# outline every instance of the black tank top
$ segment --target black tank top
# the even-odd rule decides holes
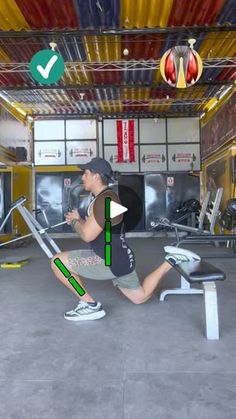
[[[135,266],[135,260],[133,252],[127,244],[125,238],[124,224],[123,221],[118,224],[114,226],[111,226],[112,241],[111,244],[112,251],[111,258],[111,264],[110,269],[115,276],[118,277],[128,274],[134,270]],[[105,260],[104,251],[105,245],[105,233],[103,230],[97,237],[97,238],[89,243],[90,248],[100,257]],[[111,191],[111,189],[107,188],[95,197],[88,207],[87,214],[89,217],[90,210],[96,199],[103,193],[105,199],[107,191]]]

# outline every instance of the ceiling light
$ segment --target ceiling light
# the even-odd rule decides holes
[[[217,100],[214,102],[213,103],[210,107],[211,108],[208,108],[207,112],[208,112],[214,108],[218,102],[218,100]]]
[[[13,108],[14,108],[20,113],[24,116],[26,116],[26,112],[22,109],[18,107],[16,107],[13,105],[12,104]]]
[[[220,100],[232,89],[233,85],[232,85],[227,88],[220,94],[219,99]]]
[[[12,104],[10,100],[2,93],[0,91],[0,98],[4,99],[4,100],[10,104]]]
[[[192,38],[187,40],[189,41],[188,42],[190,46],[190,48],[193,48],[193,46],[196,42],[196,39]]]
[[[56,46],[57,48],[57,43],[53,42],[50,42],[49,44],[53,52],[54,51],[55,51]]]

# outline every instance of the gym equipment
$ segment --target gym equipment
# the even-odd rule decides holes
[[[235,234],[236,226],[236,198],[232,198],[227,201],[225,210],[223,212],[221,216],[220,223],[221,228],[224,230],[231,230],[231,235]],[[236,244],[235,240],[227,240],[227,247],[229,247],[229,246],[233,248],[234,254],[236,251]]]
[[[160,218],[162,217],[167,218],[176,223],[187,223],[180,220],[180,217],[185,216],[187,212],[182,212],[180,209],[183,205],[189,198],[193,199],[194,198],[199,199],[199,193],[200,185],[199,178],[194,176],[194,177],[186,173],[173,173],[169,172],[164,174],[150,173],[145,173],[144,178],[144,195],[143,200],[144,204],[145,224],[145,231],[152,232],[151,222],[156,221],[157,217]],[[189,225],[195,226],[195,214],[193,214],[193,220],[191,220],[192,216],[189,215]],[[166,229],[159,225],[156,230]]]
[[[203,226],[206,210],[209,201],[210,195],[210,191],[206,198],[206,209],[204,202],[202,207],[200,203],[197,199],[193,198],[186,200],[181,208],[176,210],[176,214],[177,213],[181,215],[174,221],[176,222],[172,222],[166,217],[157,218],[156,221],[151,221],[150,225],[153,229],[157,227],[168,228],[173,228],[175,231],[177,237],[178,235],[178,226],[188,229],[194,229],[193,225],[195,224],[196,216],[198,213],[198,222],[200,227]],[[181,224],[180,223],[186,220],[189,220],[190,217],[192,217],[192,226]]]
[[[229,199],[226,204],[226,207],[221,216],[220,223],[221,227],[228,230],[234,230],[234,229],[236,225],[236,199],[234,198],[230,199]]]
[[[205,312],[205,317],[206,337],[210,340],[219,340],[219,324],[218,315],[217,292],[215,281],[222,281],[226,279],[225,273],[207,262],[201,260],[201,261],[182,262],[181,264],[176,265],[172,265],[175,270],[180,273],[182,286],[181,288],[182,292],[179,292],[180,288],[175,290],[174,289],[162,291],[160,295],[160,301],[164,301],[167,294],[204,294]],[[191,288],[191,284],[195,284],[198,283],[202,285],[202,289]]]
[[[193,228],[188,226],[183,226],[183,230],[193,234],[189,234],[185,236],[181,239],[179,238],[178,229],[182,229],[182,225],[177,225],[174,223],[168,225],[175,229],[175,231],[177,242],[173,243],[173,246],[179,247],[182,243],[194,243],[198,244],[200,241],[200,244],[207,242],[209,245],[209,238],[207,241],[207,235],[215,236],[214,231],[215,224],[219,213],[219,208],[223,193],[223,188],[218,188],[216,194],[214,202],[212,204],[212,208],[211,212],[209,216],[210,226],[209,231],[197,228]],[[181,287],[172,290],[168,290],[166,295],[169,294],[197,294],[201,293],[199,289],[190,288],[188,283],[181,278]],[[203,224],[207,207],[207,202],[209,202],[209,196],[210,192],[207,192],[203,203],[201,212],[199,218],[199,224],[203,229]],[[218,244],[218,242],[215,238],[214,243]],[[206,255],[203,256],[206,257]]]
[[[235,258],[235,250],[236,234],[204,234],[202,235],[191,235],[185,236],[176,244],[174,244],[178,247],[183,244],[213,244],[222,242],[226,242],[227,244],[227,248],[229,242],[233,242],[233,253],[222,253],[222,248],[220,253],[214,253],[206,254],[204,251],[204,258]]]
[[[24,257],[15,256],[11,257],[6,257],[0,260],[0,267],[3,268],[20,268],[26,264],[28,263],[28,257]]]
[[[13,210],[17,209],[20,213],[24,220],[28,226],[32,233],[14,239],[1,244],[0,243],[0,247],[4,246],[15,241],[24,239],[24,238],[32,236],[36,239],[38,243],[47,256],[51,259],[54,255],[44,241],[45,238],[51,246],[57,253],[62,251],[60,249],[54,241],[49,235],[49,234],[45,232],[49,229],[66,223],[66,221],[55,225],[44,228],[41,225],[33,216],[27,208],[23,205],[26,200],[27,199],[23,196],[11,204],[10,209],[1,226],[0,227],[0,232],[4,226],[11,214]]]
[[[177,238],[178,240],[178,230],[181,230],[189,232],[195,232],[202,231],[203,229],[203,225],[207,210],[210,198],[210,192],[207,192],[207,193],[204,198],[199,215],[198,220],[198,228],[193,227],[177,223],[173,223],[169,220],[166,218],[161,218],[156,221],[151,222],[151,226],[154,228],[160,225],[164,227],[168,227],[174,229]],[[182,221],[182,217],[177,221]],[[196,208],[196,202],[194,205],[195,205]]]
[[[200,202],[196,199],[194,198],[193,198],[186,200],[183,204],[183,205],[177,212],[183,213],[184,212],[197,212],[201,210],[201,206]]]
[[[212,207],[208,211],[208,207],[210,196],[210,191],[205,195],[202,206],[199,216],[199,223],[198,228],[187,226],[181,224],[173,223],[166,219],[162,219],[155,222],[155,221],[151,223],[152,227],[155,227],[161,224],[162,226],[174,229],[175,231],[177,243],[178,244],[183,241],[179,239],[179,230],[199,236],[200,235],[210,234],[214,234],[215,225],[219,214],[219,209],[223,193],[223,188],[218,188],[216,194],[215,199],[212,203]],[[204,222],[206,214],[210,223],[209,230],[203,230]],[[190,236],[188,235],[183,238],[186,239]]]
[[[87,208],[91,200],[91,194],[84,190],[84,186],[81,178],[82,176],[80,172],[73,172],[63,173],[36,173],[35,184],[35,204],[36,208],[40,209],[46,213],[50,225],[54,225],[61,222],[65,213],[71,208],[76,208],[82,218],[85,218]],[[57,227],[54,231],[63,234],[72,231],[69,225],[65,224]],[[45,224],[41,214],[36,214],[37,221],[44,226]]]
[[[227,201],[225,210],[222,214],[219,220],[219,224],[221,228],[221,233],[223,229],[231,230],[231,234],[216,234],[208,233],[200,235],[189,235],[185,236],[178,241],[176,245],[179,246],[185,243],[190,244],[214,244],[219,245],[220,242],[226,242],[227,249],[230,245],[234,252],[222,254],[216,253],[207,255],[204,253],[204,258],[235,258],[236,248],[236,236],[235,232],[236,220],[236,198],[232,198]]]
[[[192,227],[194,227],[196,222],[196,214],[199,218],[199,211],[201,210],[201,206],[200,202],[196,199],[194,198],[190,198],[183,203],[182,207],[176,210],[176,213],[180,215],[179,217],[174,219],[174,223],[177,224],[185,225],[189,226],[189,222],[191,218],[191,221]],[[169,223],[169,222],[168,218],[163,218],[159,220],[161,220],[165,222],[165,223]],[[183,221],[187,221],[187,224],[182,224]]]

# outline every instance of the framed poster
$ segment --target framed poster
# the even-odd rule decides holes
[[[140,154],[141,170],[142,172],[155,171],[166,171],[167,169],[167,163],[166,146],[164,145],[141,145],[140,148]]]
[[[231,97],[214,115],[208,122],[207,124],[202,127],[202,153],[204,158],[211,154],[219,148],[225,143],[236,136],[236,92]]]
[[[67,164],[77,165],[81,164],[85,164],[93,158],[97,156],[97,145],[96,141],[67,141],[66,144],[66,160]]]
[[[181,118],[167,118],[167,133],[168,143],[183,143],[200,142],[200,135],[199,118],[193,117],[185,117]]]
[[[200,170],[200,144],[175,144],[168,146],[168,170],[173,171],[183,171]]]
[[[135,146],[135,162],[130,163],[130,162],[121,163],[117,163],[118,153],[117,146],[105,146],[104,149],[104,158],[109,161],[112,167],[112,169],[121,172],[139,172],[139,163],[138,146]]]
[[[34,144],[34,159],[35,165],[65,165],[65,142],[63,141],[59,141],[55,142],[51,141],[46,141],[42,142],[37,140]]]
[[[63,120],[40,120],[34,122],[34,139],[37,140],[61,140],[65,138],[65,121]]]
[[[147,143],[165,143],[166,141],[166,119],[162,118],[162,119],[158,118],[150,119],[145,118],[147,119],[140,119],[139,122],[140,144]]]

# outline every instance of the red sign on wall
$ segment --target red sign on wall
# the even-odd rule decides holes
[[[66,187],[70,187],[71,185],[71,178],[65,178],[64,181],[64,186]]]

